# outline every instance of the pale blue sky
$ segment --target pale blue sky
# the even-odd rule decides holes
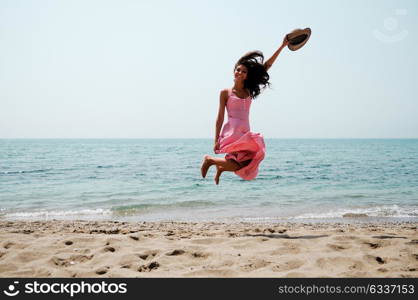
[[[260,95],[253,104],[251,114],[252,131],[264,133],[265,138],[418,138],[418,101],[417,97],[418,59],[418,4],[417,0],[403,1],[215,1],[34,1],[0,0],[0,138],[213,138],[220,90],[233,85],[232,69],[237,59],[247,51],[258,49],[268,58],[281,43],[284,35],[295,28],[312,27],[312,37],[305,47],[295,52],[284,50],[270,71],[272,87]]]

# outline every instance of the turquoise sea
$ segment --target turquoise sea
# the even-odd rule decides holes
[[[201,156],[212,153],[212,139],[0,139],[0,219],[35,219],[39,220],[66,219],[103,219],[137,221],[158,221],[162,220],[189,221],[266,221],[270,222],[293,221],[301,222],[332,221],[418,221],[418,139],[265,139],[267,156],[260,166],[258,178],[251,181],[244,181],[232,173],[224,173],[218,186],[213,183],[214,169],[210,170],[206,179],[200,177]],[[348,214],[354,214],[355,218],[347,218]]]

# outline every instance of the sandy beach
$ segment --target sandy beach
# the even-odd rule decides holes
[[[196,223],[174,222],[140,222],[136,223],[109,221],[0,221],[0,277],[418,277],[418,238],[417,223],[305,223],[266,224],[262,223],[225,223],[203,222]]]

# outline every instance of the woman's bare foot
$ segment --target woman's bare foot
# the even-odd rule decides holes
[[[213,163],[212,163],[209,155],[205,155],[202,162],[201,169],[201,174],[203,178],[205,178],[209,168]]]
[[[224,168],[217,165],[216,164],[216,169],[217,169],[214,179],[216,184],[218,185],[219,184],[219,180],[221,175],[224,170]]]

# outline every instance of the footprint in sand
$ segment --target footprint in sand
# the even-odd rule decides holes
[[[121,256],[118,261],[118,266],[119,264],[120,268],[130,268],[134,265],[133,264],[140,262],[143,259],[138,256],[139,255],[134,253],[130,253]],[[148,255],[147,256],[148,258]]]
[[[15,246],[15,243],[11,242],[5,242],[3,245],[4,248],[7,249],[11,248],[14,244]]]
[[[166,253],[167,256],[174,256],[181,255],[185,253],[185,251],[181,249],[176,249],[170,252]]]
[[[146,265],[142,265],[138,267],[138,272],[150,272],[158,268],[161,265],[157,262],[156,261],[152,262]]]
[[[386,260],[379,256],[367,255],[365,255],[364,258],[367,262],[374,264],[383,264],[387,263],[387,260]]]
[[[164,235],[167,236],[171,236],[175,235],[174,231],[170,230]]]
[[[327,244],[327,248],[328,247],[335,251],[340,251],[344,250],[352,248],[350,247],[352,246],[345,244]]]
[[[355,262],[351,265],[349,267],[350,270],[364,270],[365,265],[360,261],[356,261],[358,262]]]
[[[379,239],[381,240],[363,240],[362,243],[363,245],[369,247],[367,248],[375,249],[390,246],[393,244],[393,241],[389,239],[383,239],[385,240]]]
[[[301,252],[299,245],[287,243],[282,243],[285,245],[283,246],[268,252],[266,252],[270,255],[278,255],[293,254],[297,254]]]
[[[127,269],[131,268],[131,264],[129,263],[125,263],[127,264],[121,264],[120,268]]]
[[[364,264],[360,261],[352,259],[348,257],[344,257],[340,256],[338,257],[324,258],[320,258],[316,260],[316,265],[325,271],[328,270],[333,270],[337,271],[341,269],[352,270],[361,270],[364,268]]]
[[[418,271],[418,267],[412,266],[407,266],[402,268],[401,267],[401,271],[414,272]]]
[[[257,259],[250,263],[240,267],[240,269],[246,272],[253,271],[258,269],[263,268],[271,264],[272,263],[264,260],[261,260]]]
[[[372,249],[376,249],[381,247],[383,246],[379,243],[367,242],[362,243],[368,246]]]
[[[139,241],[140,237],[138,234],[136,235],[129,235],[129,238],[136,241]]]
[[[110,246],[106,246],[103,250],[105,252],[115,252],[115,248]]]
[[[91,252],[91,250],[87,248],[74,248],[73,251],[78,252],[83,254],[87,254]]]
[[[96,270],[95,273],[99,275],[103,275],[106,274],[109,269],[109,267],[107,266],[103,266],[105,267],[102,267]]]
[[[158,251],[154,251],[156,250],[152,251],[147,251],[143,253],[137,254],[137,256],[143,260],[147,260],[148,258],[152,258],[156,256],[158,253]]]
[[[73,265],[77,263],[82,263],[90,260],[93,258],[93,254],[89,255],[73,255],[67,256],[69,255],[53,256],[51,259],[52,263],[57,266],[63,266],[65,267]]]
[[[197,258],[206,258],[210,255],[209,254],[204,252],[199,251],[191,253],[192,257]]]

